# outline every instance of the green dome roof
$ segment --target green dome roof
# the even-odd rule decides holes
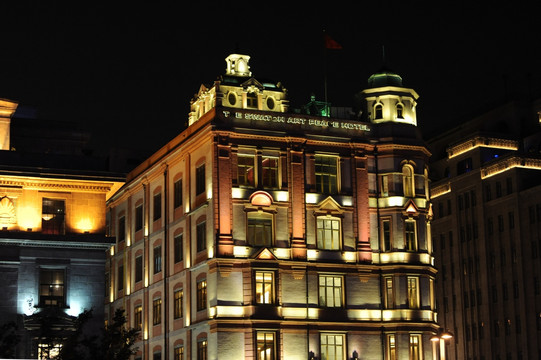
[[[371,88],[390,86],[402,87],[402,77],[399,75],[387,69],[383,68],[381,70],[371,75],[368,80],[368,87]]]

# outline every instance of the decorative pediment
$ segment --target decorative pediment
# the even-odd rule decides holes
[[[267,247],[261,249],[253,255],[253,258],[259,260],[277,260],[277,259],[274,255]]]
[[[414,216],[418,214],[418,209],[414,202],[411,200],[409,200],[405,205],[404,209],[407,216]]]
[[[317,205],[317,209],[314,212],[318,215],[326,214],[324,215],[341,215],[344,211],[342,207],[330,196],[329,196],[323,200]]]
[[[254,78],[249,78],[248,80],[241,84],[242,88],[246,90],[248,90],[253,89],[253,90],[257,89],[261,91],[265,90],[264,89],[264,86],[258,81]]]

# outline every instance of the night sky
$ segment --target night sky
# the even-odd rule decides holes
[[[404,86],[414,88],[420,96],[418,107],[418,125],[427,136],[493,106],[514,93],[531,94],[541,89],[541,28],[538,11],[517,1],[486,5],[479,1],[459,1],[454,2],[382,1],[353,6],[329,1],[324,9],[311,2],[292,8],[293,1],[275,9],[268,3],[254,7],[254,2],[247,3],[250,10],[239,10],[243,2],[179,2],[175,5],[161,5],[157,2],[133,2],[125,7],[99,2],[14,1],[1,6],[0,32],[2,48],[0,59],[0,97],[17,101],[21,110],[33,109],[43,122],[51,119],[76,122],[94,134],[91,146],[99,153],[114,147],[126,147],[144,156],[156,150],[181,131],[187,122],[190,100],[202,84],[210,84],[225,71],[225,56],[238,51],[251,56],[250,65],[255,78],[267,78],[282,82],[288,91],[292,107],[299,107],[309,101],[311,92],[323,101],[325,71],[322,41],[323,30],[344,48],[327,53],[328,100],[335,106],[351,106],[354,94],[365,88],[369,76],[381,68],[384,60],[387,66],[402,76]]]

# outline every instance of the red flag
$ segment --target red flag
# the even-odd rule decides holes
[[[325,34],[324,36],[325,48],[330,49],[342,49],[342,46],[328,35]]]

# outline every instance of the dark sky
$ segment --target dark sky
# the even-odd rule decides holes
[[[324,8],[312,2],[301,5],[291,1],[274,9],[269,3],[215,2],[168,2],[176,5],[164,5],[157,2],[132,2],[124,7],[113,2],[96,2],[15,1],[1,6],[0,35],[2,50],[0,57],[0,97],[18,101],[21,108],[34,108],[43,121],[51,119],[77,122],[95,134],[93,147],[105,150],[112,146],[132,148],[146,154],[159,148],[184,128],[189,110],[189,101],[202,83],[209,84],[225,71],[225,57],[237,50],[251,56],[250,65],[254,76],[281,81],[288,90],[292,107],[297,107],[307,102],[312,92],[321,100],[324,93],[324,67],[321,36],[323,29],[344,47],[327,55],[328,98],[334,105],[351,106],[354,94],[365,87],[369,76],[382,66],[383,52],[388,66],[403,77],[404,86],[413,88],[419,93],[418,122],[424,133],[432,133],[502,100],[506,94],[521,91],[526,93],[540,88],[541,30],[538,11],[517,1],[493,3],[459,0],[452,2],[399,1],[379,1],[358,5],[328,2]],[[247,5],[249,10],[238,10]]]

